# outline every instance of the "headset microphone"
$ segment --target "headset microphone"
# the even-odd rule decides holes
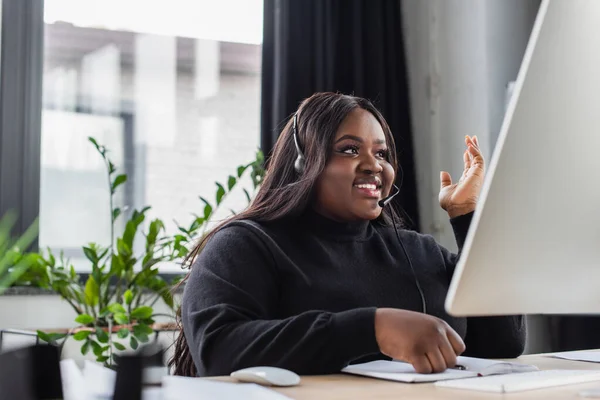
[[[398,187],[396,185],[392,185],[392,187],[395,191],[396,192],[392,194],[383,199],[381,199],[378,203],[378,205],[382,208],[388,204],[394,197],[398,195],[400,191]]]

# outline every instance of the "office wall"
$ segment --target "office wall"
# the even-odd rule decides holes
[[[507,85],[516,78],[539,5],[539,0],[427,0],[423,1],[401,0],[407,55],[412,118],[417,168],[417,178],[421,224],[424,232],[430,233],[451,250],[456,248],[452,231],[446,213],[438,206],[439,170],[447,170],[456,180],[461,174],[465,135],[478,135],[486,160],[491,156],[503,118]]]

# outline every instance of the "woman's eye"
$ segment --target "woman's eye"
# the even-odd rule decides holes
[[[377,152],[377,154],[380,158],[387,159],[389,152],[386,150],[381,150]]]
[[[358,147],[354,146],[348,146],[350,147],[346,147],[342,149],[341,148],[341,152],[347,154],[358,154]]]

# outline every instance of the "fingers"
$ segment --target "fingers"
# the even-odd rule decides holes
[[[441,343],[439,347],[441,353],[444,358],[447,368],[452,368],[456,366],[457,360],[457,354],[448,340],[446,340]]]
[[[472,145],[478,149],[479,149],[479,145],[478,141],[477,136],[472,136],[466,135],[465,138],[465,143],[467,146]]]
[[[444,357],[439,349],[440,348],[436,348],[431,351],[427,353],[427,357],[432,368],[432,372],[439,373],[443,372],[447,369],[447,365]]]
[[[465,150],[464,154],[463,155],[464,167],[464,171],[466,171],[470,168],[471,164],[471,158],[470,154],[468,150]]]
[[[460,355],[461,354],[465,351],[466,347],[461,337],[452,328],[448,326],[447,330],[446,328],[446,333],[449,341],[456,355]]]
[[[472,159],[470,166],[474,166],[481,167],[485,164],[484,163],[483,157],[479,149],[474,146],[469,146],[468,151]]]
[[[415,369],[416,373],[427,374],[432,373],[433,369],[430,362],[428,358],[425,354],[424,354],[414,358],[411,363]]]
[[[448,186],[452,185],[452,179],[449,173],[445,171],[441,171],[440,175],[441,189],[442,189]]]

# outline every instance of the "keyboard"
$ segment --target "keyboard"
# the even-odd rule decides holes
[[[528,372],[480,377],[441,381],[434,383],[438,387],[472,390],[500,393],[508,393],[573,384],[600,381],[600,371],[580,370],[544,370],[542,371]]]

